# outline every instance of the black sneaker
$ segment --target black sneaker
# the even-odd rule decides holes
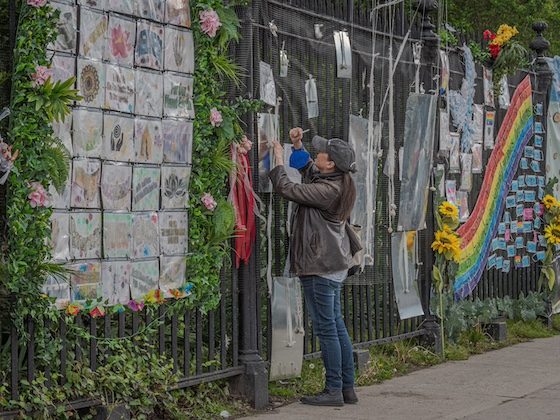
[[[342,390],[343,399],[345,404],[355,404],[359,401],[356,394],[354,388],[348,388]]]
[[[319,406],[333,406],[340,407],[344,405],[344,401],[343,396],[341,390],[324,390],[323,392],[315,396],[308,396],[302,397],[300,401],[304,404]]]

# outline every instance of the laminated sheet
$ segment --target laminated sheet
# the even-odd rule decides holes
[[[163,114],[163,77],[161,73],[147,70],[136,69],[136,87],[135,110],[136,114],[141,115],[155,117],[161,117]]]
[[[105,47],[105,59],[112,63],[133,67],[134,62],[134,47],[136,36],[136,23],[134,20],[110,14],[109,19],[107,35],[107,43]],[[131,2],[120,1],[116,2],[123,5],[129,4]]]
[[[103,157],[108,160],[124,162],[133,161],[135,156],[134,149],[134,118],[118,114],[111,114],[105,113],[103,118],[104,122],[103,151]]]
[[[57,10],[59,10],[60,14],[57,24],[58,35],[55,42],[49,45],[48,48],[56,51],[60,51],[70,53],[75,53],[77,44],[77,10],[76,6],[66,3],[50,2],[50,5]]]
[[[114,213],[104,212],[103,217],[103,254],[104,258],[128,258],[132,256],[132,227],[133,217],[132,213]]]
[[[133,183],[132,206],[133,211],[155,210],[159,210],[160,182],[160,167],[153,167],[135,166],[133,172]]]
[[[102,235],[101,228],[102,225],[100,212],[76,212],[71,214],[70,219],[70,255],[72,259],[88,259],[101,258],[101,239]]]
[[[69,268],[73,271],[70,276],[71,296],[71,300],[75,302],[83,302],[87,300],[94,300],[102,297],[101,268],[100,262],[95,261],[72,264]]]
[[[159,260],[156,258],[151,260],[139,261],[133,261],[132,264],[131,289],[131,295],[132,299],[142,299],[150,290],[158,289],[159,279]]]
[[[259,77],[260,95],[260,99],[270,106],[276,106],[276,98],[277,100],[275,83],[273,73],[271,66],[267,63],[260,61],[259,64]]]
[[[122,304],[127,304],[130,299],[130,285],[132,270],[132,263],[129,261],[103,261],[101,265],[102,296],[104,300],[107,300],[109,305]]]
[[[69,113],[62,122],[54,121],[52,123],[52,127],[54,135],[59,138],[71,156],[73,153],[72,138],[72,113]]]
[[[134,213],[133,220],[133,255],[135,259],[142,259],[156,257],[160,254],[159,216],[157,212],[149,212],[145,213]]]
[[[116,111],[130,113],[134,113],[135,97],[135,72],[133,69],[121,66],[107,64],[106,69],[105,108]]]
[[[101,161],[92,159],[82,158],[75,158],[73,162],[71,197],[71,206],[77,208],[93,208],[98,209],[101,207],[99,190],[101,178]]]
[[[175,25],[190,28],[191,26],[191,18],[189,0],[167,0],[166,3],[165,22]]]
[[[103,115],[101,111],[77,108],[73,110],[73,143],[72,148],[74,156],[87,157],[100,157],[102,150]]]
[[[193,127],[192,121],[183,121],[167,119],[162,122],[163,130],[163,162],[168,163],[177,163],[190,164],[192,159]]]
[[[150,68],[157,70],[161,70],[163,65],[163,40],[164,42],[163,26],[152,22],[144,21],[138,21],[137,24],[135,55],[135,64],[138,66]]]
[[[428,202],[429,186],[432,164],[432,157],[434,144],[437,97],[433,95],[412,94],[408,99],[407,104],[404,135],[403,178],[400,191],[399,224],[406,231],[416,231],[424,228],[426,211]]]
[[[108,21],[106,15],[98,11],[85,8],[82,7],[80,13],[80,44],[79,55],[93,59],[102,60],[104,57],[105,39]]]
[[[194,118],[195,114],[193,99],[193,78],[191,77],[176,74],[166,73],[164,76],[164,116],[186,118]]]
[[[258,127],[258,154],[259,158],[258,169],[259,169],[258,176],[258,192],[272,192],[272,187],[268,175],[273,166],[272,145],[272,141],[277,137],[278,122],[278,118],[275,114],[267,113],[257,113]]]
[[[135,14],[136,10],[135,4],[138,1],[134,0],[106,0],[106,10],[113,11],[126,14],[131,15]]]
[[[144,18],[161,22],[164,16],[164,0],[136,0],[135,2],[137,6],[136,11],[137,15]]]
[[[161,164],[163,160],[163,139],[162,124],[161,120],[140,118],[135,118],[134,143],[135,162],[145,163]]]
[[[159,212],[160,234],[160,238],[161,254],[166,255],[184,255],[187,253],[188,237],[188,221],[186,212]]]
[[[95,61],[78,58],[77,81],[77,86],[79,91],[79,95],[83,98],[78,104],[89,107],[100,108],[104,105],[105,99],[105,64],[99,61]]]
[[[187,207],[188,195],[188,191],[191,168],[186,166],[163,166],[161,169],[161,209],[183,209]]]
[[[191,31],[183,30],[168,26],[165,29],[165,42],[164,65],[164,70],[193,74],[194,72],[194,46],[193,35]]]
[[[186,278],[186,258],[183,256],[161,256],[160,259],[161,266],[160,267],[160,274],[159,287],[163,292],[165,297],[172,297],[170,290],[180,288],[184,285]]]
[[[69,280],[62,278],[52,276],[48,276],[41,290],[45,294],[52,298],[55,298],[55,304],[58,309],[64,309],[70,302],[70,285]]]
[[[73,77],[75,77],[76,73],[76,62],[74,57],[60,54],[55,54],[52,59],[51,64],[52,73],[52,78],[51,78],[53,82],[59,81],[63,82]]]
[[[50,243],[52,252],[52,257],[54,261],[64,261],[70,259],[70,241],[69,243],[70,234],[69,230],[70,226],[70,213],[53,212],[51,218],[51,239]]]

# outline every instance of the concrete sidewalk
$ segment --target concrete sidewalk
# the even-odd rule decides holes
[[[560,336],[546,339],[540,339],[475,356],[460,362],[449,362],[393,379],[378,385],[358,388],[359,403],[338,408],[313,407],[296,403],[250,417],[251,420],[273,420],[288,419],[293,420],[370,419],[413,420],[426,419],[459,419],[480,420],[521,419],[525,420],[544,419],[560,419]]]

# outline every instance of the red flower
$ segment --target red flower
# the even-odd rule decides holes
[[[485,30],[483,34],[485,42],[486,41],[491,41],[495,39],[496,38],[496,34],[489,30]]]
[[[106,314],[105,313],[104,309],[98,306],[94,308],[89,312],[89,313],[92,318],[97,318],[102,317]]]
[[[501,48],[499,45],[495,44],[490,44],[489,46],[489,50],[491,55],[493,59],[496,59],[500,53],[501,49]]]

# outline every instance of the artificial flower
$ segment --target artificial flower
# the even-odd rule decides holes
[[[160,304],[164,302],[165,300],[162,291],[159,289],[154,289],[152,290],[151,290],[145,295],[144,300],[145,302],[153,304]]]
[[[206,193],[202,196],[201,200],[204,205],[208,210],[212,211],[216,208],[217,204],[217,203],[212,195],[208,193]]]
[[[132,300],[130,300],[127,305],[133,312],[137,312],[142,310],[144,307],[144,302],[140,301]]]
[[[489,46],[489,50],[491,55],[493,59],[496,59],[500,53],[501,49],[500,45],[496,44],[490,44]]]
[[[441,204],[438,208],[439,212],[442,217],[445,217],[453,219],[458,219],[459,215],[458,207],[451,203],[447,201],[445,201],[441,203]]]
[[[31,76],[33,80],[33,85],[34,87],[43,85],[53,74],[52,70],[45,66],[36,66],[35,71]]]
[[[483,34],[484,40],[487,41],[491,41],[495,39],[496,38],[496,34],[489,30],[485,30]]]
[[[492,40],[492,44],[498,45],[501,47],[506,44],[509,40],[518,34],[519,32],[516,27],[512,27],[503,23],[499,28],[494,39]]]
[[[193,284],[189,282],[189,283],[186,284],[183,289],[186,296],[188,296],[192,294],[192,290],[194,286]]]
[[[35,208],[38,207],[45,207],[49,206],[49,201],[47,192],[44,188],[41,183],[37,182],[33,182],[29,185],[32,190],[28,197],[31,207]]]
[[[75,316],[78,315],[81,310],[82,309],[80,305],[76,304],[69,304],[66,308],[66,314],[71,316]]]
[[[217,12],[212,9],[208,9],[200,12],[199,16],[201,28],[203,33],[207,34],[208,36],[212,38],[216,36],[218,30],[222,25],[218,16]]]
[[[175,299],[179,299],[185,297],[185,293],[183,290],[179,289],[170,289],[169,292]]]
[[[36,8],[45,6],[47,2],[47,0],[27,0],[27,4],[33,7],[37,7]]]
[[[125,309],[124,305],[120,304],[117,304],[112,307],[112,312],[115,313],[119,314],[124,312],[125,310]]]
[[[116,25],[118,26],[112,28],[111,33],[111,43],[110,43],[112,55],[115,57],[120,57],[124,58],[128,57],[133,48],[133,46],[130,40],[130,33],[122,28],[121,25]]]
[[[547,226],[546,226],[544,231],[545,233],[545,237],[548,243],[552,245],[556,245],[560,244],[560,225],[552,223]]]
[[[546,209],[550,209],[559,205],[559,204],[555,197],[549,194],[548,194],[543,198],[542,202],[546,208]]]
[[[416,231],[411,231],[406,233],[407,243],[407,249],[410,250],[412,249],[414,244],[416,235]]]
[[[105,315],[105,311],[102,307],[98,306],[97,306],[90,310],[89,315],[93,318],[99,318],[104,316]]]
[[[431,246],[434,251],[445,256],[445,259],[458,261],[460,254],[461,249],[460,248],[461,241],[459,237],[454,233],[449,231],[441,230],[436,232],[434,241]]]
[[[212,108],[210,111],[210,119],[209,117],[210,122],[213,127],[219,127],[223,121],[223,118],[221,114],[216,108]]]

